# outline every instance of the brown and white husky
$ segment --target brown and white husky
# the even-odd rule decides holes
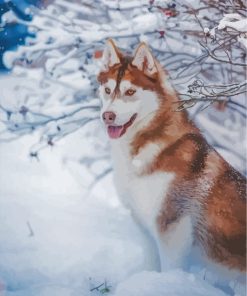
[[[102,68],[98,76],[100,97],[102,101],[102,109],[101,116],[111,140],[114,169],[114,178],[118,192],[124,204],[130,208],[136,218],[149,232],[155,240],[159,250],[162,271],[168,268],[184,267],[185,260],[191,253],[199,250],[201,257],[235,276],[244,274],[246,267],[246,188],[245,178],[221,157],[207,142],[193,122],[189,119],[186,111],[174,112],[179,97],[169,83],[167,75],[150,51],[145,43],[141,43],[136,50],[133,57],[126,56],[119,51],[112,40],[108,40],[102,58]]]

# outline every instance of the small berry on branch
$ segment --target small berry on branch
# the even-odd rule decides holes
[[[94,58],[97,59],[101,58],[103,54],[103,51],[101,50],[96,50],[94,53]]]
[[[159,35],[160,35],[159,38],[164,38],[165,34],[165,31],[158,31]]]

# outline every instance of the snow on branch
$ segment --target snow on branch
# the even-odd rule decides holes
[[[150,0],[118,1],[106,0],[86,1],[76,0],[55,0],[44,9],[31,8],[33,19],[29,22],[21,20],[12,13],[4,14],[2,26],[8,22],[17,22],[27,25],[31,34],[35,34],[35,38],[27,38],[25,44],[14,51],[6,52],[4,56],[5,65],[11,69],[18,83],[12,91],[5,91],[0,102],[1,120],[5,129],[0,131],[0,141],[9,141],[26,134],[37,132],[41,136],[36,148],[55,145],[56,141],[92,122],[97,122],[99,106],[96,77],[99,67],[98,61],[107,37],[114,38],[123,51],[131,54],[141,40],[147,42],[157,58],[167,70],[176,89],[182,96],[176,107],[180,110],[191,107],[199,105],[201,111],[216,102],[224,102],[227,109],[232,115],[233,120],[238,121],[238,115],[242,119],[246,109],[244,92],[246,88],[245,74],[246,66],[246,29],[245,4],[238,0],[217,1],[219,0],[201,1],[197,6],[184,2]]]
[[[179,105],[176,111],[180,111],[189,108],[193,107],[196,103],[201,102],[206,103],[203,109],[216,102],[224,102],[224,103],[236,105],[242,109],[242,112],[239,114],[244,114],[245,106],[231,99],[233,98],[231,97],[246,93],[247,87],[247,80],[241,83],[237,83],[229,85],[206,85],[200,80],[195,80],[190,86],[189,84],[187,93],[179,93],[183,97],[188,97],[188,99],[180,100],[176,103]],[[246,113],[244,116],[246,117]]]

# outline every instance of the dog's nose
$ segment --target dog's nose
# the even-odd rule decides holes
[[[115,120],[116,116],[117,115],[113,112],[104,112],[102,116],[103,120],[105,124],[113,124]]]

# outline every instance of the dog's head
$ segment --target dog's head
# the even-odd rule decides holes
[[[136,50],[133,57],[125,56],[119,51],[112,40],[108,40],[102,58],[102,69],[98,76],[98,81],[100,82],[99,93],[102,101],[101,118],[106,126],[110,138],[116,139],[128,134],[129,131],[134,128],[136,124],[149,115],[153,114],[159,107],[159,94],[161,91],[159,80],[159,66],[153,57],[149,49],[145,43],[141,43]]]

